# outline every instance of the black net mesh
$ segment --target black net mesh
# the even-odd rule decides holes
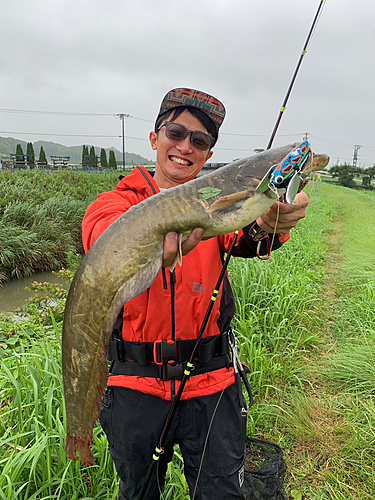
[[[284,478],[286,470],[286,465],[283,456],[283,451],[279,446],[273,443],[252,438],[247,438],[246,449],[247,453],[246,455],[244,485],[246,498],[248,500],[287,500],[287,496],[284,487]]]

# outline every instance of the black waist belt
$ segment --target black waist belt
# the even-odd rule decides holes
[[[128,375],[158,378],[162,380],[168,380],[172,378],[181,379],[187,362],[190,358],[197,340],[179,340],[173,341],[161,340],[151,343],[142,343],[128,342],[113,336],[110,342],[107,357],[112,363],[110,371],[112,375]],[[229,365],[229,351],[228,332],[218,335],[202,339],[199,345],[193,361],[196,368],[191,375],[196,375],[219,369]]]
[[[188,361],[195,345],[196,340],[182,340],[170,341],[162,340],[154,342],[149,342],[139,343],[124,341],[113,336],[109,344],[107,357],[109,361],[134,361],[140,365],[145,365],[152,363],[159,365],[172,362],[177,363]],[[209,362],[213,357],[223,355],[229,352],[228,334],[225,333],[211,337],[207,337],[202,340],[199,345],[197,351],[196,361],[202,364]]]
[[[181,380],[183,376],[186,365],[185,361],[175,364],[166,363],[168,364],[158,365],[154,363],[150,363],[147,365],[139,365],[138,363],[130,361],[114,361],[111,366],[110,371],[110,375],[120,375],[135,376],[157,378],[166,381],[172,379]],[[190,376],[200,375],[206,373],[226,367],[229,367],[230,361],[229,353],[224,355],[215,357],[205,364],[198,363],[194,363],[194,368],[191,372]]]

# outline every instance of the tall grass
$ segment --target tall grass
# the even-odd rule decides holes
[[[290,454],[294,488],[310,499],[373,499],[375,494],[375,475],[373,466],[375,438],[374,426],[375,408],[374,398],[375,314],[374,300],[375,278],[368,270],[374,267],[375,240],[372,236],[371,217],[375,200],[375,193],[356,192],[343,188],[323,185],[322,194],[329,200],[332,225],[328,233],[327,273],[321,310],[322,322],[320,326],[325,344],[321,345],[322,354],[316,357],[314,364],[308,363],[306,376],[312,382],[301,390],[294,388],[283,393],[283,398],[274,407],[278,420],[277,429],[292,438],[294,445]]]
[[[8,280],[28,276],[40,271],[57,270],[67,264],[67,257],[70,252],[83,253],[81,238],[81,225],[83,216],[87,207],[95,198],[98,193],[116,188],[117,174],[93,175],[68,171],[59,171],[54,173],[42,172],[20,172],[16,173],[0,172],[0,284]]]
[[[233,325],[240,342],[242,360],[250,367],[252,386],[260,402],[266,400],[270,389],[278,390],[286,384],[293,383],[301,384],[303,353],[319,344],[319,337],[314,326],[318,320],[317,313],[321,299],[321,281],[324,271],[324,259],[326,251],[324,232],[329,224],[329,216],[325,207],[314,210],[309,210],[308,219],[299,223],[298,228],[293,231],[292,238],[283,248],[273,252],[270,261],[233,259],[230,265],[231,281],[236,298],[237,312]]]

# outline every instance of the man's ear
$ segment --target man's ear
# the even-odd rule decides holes
[[[213,152],[211,149],[207,155],[206,162],[212,157],[213,153]]]
[[[157,150],[157,133],[152,131],[149,136],[150,143],[153,150]]]

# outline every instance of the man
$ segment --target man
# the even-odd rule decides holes
[[[110,451],[120,478],[120,500],[137,499],[163,429],[171,403],[177,392],[185,364],[191,354],[222,266],[223,258],[234,238],[233,234],[201,242],[203,230],[197,227],[182,245],[183,263],[172,271],[166,269],[174,263],[178,250],[177,233],[167,233],[164,242],[163,267],[154,283],[146,292],[126,303],[110,343],[109,358],[112,362],[107,393],[101,409],[100,421],[109,441]],[[234,299],[229,280],[226,275],[208,322],[192,373],[184,390],[158,462],[157,473],[151,480],[146,499],[160,498],[167,466],[172,457],[174,444],[179,444],[184,460],[184,470],[191,494],[197,499],[243,499],[243,474],[246,431],[246,403],[235,379],[234,370],[229,358],[228,333],[235,310]],[[83,239],[86,252],[107,227],[133,205],[163,190],[185,183],[196,177],[212,154],[225,113],[224,104],[208,94],[191,89],[174,89],[167,93],[162,102],[154,130],[150,135],[151,148],[157,152],[155,172],[153,177],[141,166],[119,182],[115,191],[101,194],[87,210],[83,223]],[[305,215],[309,197],[300,192],[298,205],[277,203],[256,221],[259,227],[270,233],[276,232],[272,249],[278,249],[289,237],[289,232]],[[233,252],[234,256],[255,257],[257,246],[250,234],[250,226],[241,231]]]

